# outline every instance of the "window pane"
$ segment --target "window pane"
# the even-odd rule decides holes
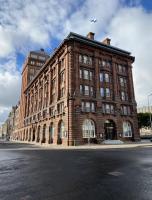
[[[89,86],[86,86],[85,84],[85,92],[84,90],[85,95],[89,95]]]
[[[101,97],[104,97],[104,88],[100,88],[100,91]]]
[[[93,111],[94,113],[95,109],[95,105],[92,101],[91,106],[91,111]]]
[[[90,80],[94,79],[93,78],[93,72],[90,71]]]
[[[108,88],[106,88],[106,97],[110,97],[110,89]]]
[[[83,61],[86,65],[87,64],[87,60],[88,60],[87,56],[84,55],[83,57]]]
[[[89,71],[88,70],[84,70],[84,79],[89,79]]]
[[[84,86],[80,85],[80,94],[83,94],[83,87]]]
[[[105,76],[105,82],[109,82],[109,74],[106,73]]]
[[[100,73],[100,81],[103,82],[103,73]]]
[[[79,62],[82,63],[83,62],[82,55],[79,55]]]

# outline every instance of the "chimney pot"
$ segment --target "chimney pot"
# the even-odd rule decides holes
[[[94,37],[95,33],[91,32],[90,31],[87,35],[87,38],[90,39],[94,40]]]
[[[103,44],[110,45],[111,39],[107,38],[106,38],[102,41]]]

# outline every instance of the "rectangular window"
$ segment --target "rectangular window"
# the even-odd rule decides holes
[[[83,95],[83,85],[80,85],[80,94]]]
[[[111,113],[114,114],[114,107],[115,106],[111,105]]]
[[[63,102],[61,103],[60,103],[57,105],[58,113],[59,114],[64,112],[64,102]]]
[[[93,96],[94,96],[94,91],[93,87],[90,87],[90,95]]]
[[[126,115],[127,115],[127,106],[123,106],[123,114]]]
[[[125,78],[121,77],[120,76],[119,82],[120,80],[120,85],[124,87],[126,86],[127,82]]]
[[[83,62],[83,58],[81,54],[79,56],[79,62],[82,63]]]
[[[84,89],[84,93],[85,95],[89,95],[89,86],[86,86],[85,84]]]
[[[60,97],[63,97],[64,95],[64,88],[61,88],[60,93]]]
[[[101,97],[102,97],[106,96],[104,94],[104,88],[100,88],[100,93]]]
[[[107,82],[108,84],[109,80],[109,74],[105,73],[105,82]]]
[[[79,73],[80,71],[80,78],[82,78],[82,69],[80,69]]]
[[[110,113],[110,105],[108,104],[106,104],[106,110],[105,108],[106,113]]]
[[[92,65],[92,57],[88,56],[88,64],[91,65]]]
[[[93,73],[94,72],[90,71],[90,80],[94,79],[93,78]]]
[[[110,97],[110,89],[108,88],[106,88],[106,97]]]
[[[125,101],[125,92],[123,91],[121,91],[121,100]]]
[[[108,68],[111,68],[111,61],[107,61],[107,63],[106,63]]]
[[[64,57],[61,61],[61,69],[65,68],[64,67]]]
[[[90,112],[90,102],[86,102],[85,106],[85,110],[86,112]]]
[[[130,106],[121,106],[121,110],[123,115],[130,115],[131,113],[131,111]]]
[[[103,113],[111,114],[114,114],[114,106],[111,104],[104,104],[102,105]]]
[[[60,83],[63,83],[64,81],[64,73],[63,71],[60,75]]]
[[[102,66],[106,66],[106,61],[104,60],[102,60]]]
[[[89,71],[88,70],[84,70],[84,79],[90,80],[89,79]]]
[[[46,58],[42,56],[39,56],[39,58],[40,60],[45,61]]]
[[[35,63],[35,61],[31,61],[31,64],[34,65]]]
[[[84,54],[83,59],[84,64],[88,64],[88,57],[85,55]]]
[[[85,111],[85,105],[83,101],[81,103],[81,110],[84,111]]]
[[[31,54],[30,57],[32,58],[36,58],[37,60],[37,55],[35,54]]]
[[[95,103],[93,102],[86,102],[82,101],[81,104],[81,111],[86,112],[95,112]]]
[[[132,114],[131,113],[130,106],[128,106],[128,115]]]
[[[103,73],[100,73],[100,82],[103,82],[104,78]]]
[[[93,101],[91,104],[91,111],[94,112],[95,112],[95,105]]]

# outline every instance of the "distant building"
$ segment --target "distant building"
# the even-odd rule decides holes
[[[7,121],[3,124],[2,125],[2,139],[7,139],[8,137],[8,125]]]
[[[147,107],[149,106],[144,106],[142,107],[137,107],[137,113],[152,113],[152,106]]]
[[[17,134],[19,127],[20,121],[19,117],[20,107],[20,101],[16,107],[15,111],[14,115],[15,113],[14,118],[14,122],[13,131],[10,136],[10,139],[15,138],[15,136],[17,140]]]
[[[89,138],[91,142],[97,142],[101,140],[109,139],[113,140],[117,139],[124,140],[139,140],[139,134],[137,117],[137,113],[132,74],[132,64],[135,58],[127,51],[111,46],[108,38],[101,42],[94,40],[94,33],[90,33],[85,37],[74,33],[70,33],[53,53],[50,58],[43,50],[30,52],[24,64],[22,74],[22,82],[20,103],[19,116],[19,128],[14,133],[12,139],[34,142],[66,145],[83,144],[87,143]]]
[[[0,140],[2,137],[2,126],[0,126]]]

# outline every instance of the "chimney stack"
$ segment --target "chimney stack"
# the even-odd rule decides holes
[[[107,38],[106,38],[102,41],[103,44],[110,45],[111,39]]]
[[[90,31],[87,35],[87,38],[93,40],[94,40],[94,37],[95,33],[91,32]]]

